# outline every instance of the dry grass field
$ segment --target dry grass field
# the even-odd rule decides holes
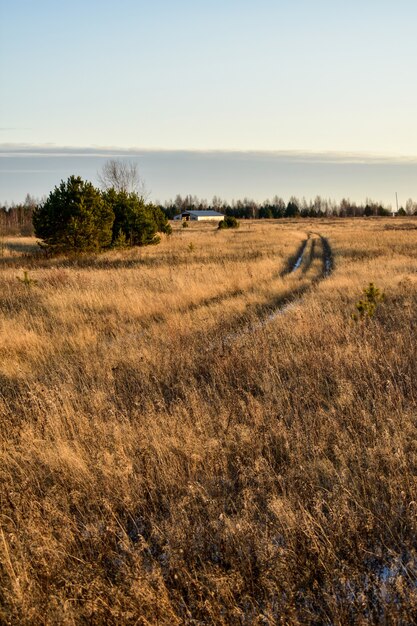
[[[123,624],[152,625],[409,624],[417,621],[417,220],[392,219],[243,222],[237,231],[216,231],[212,225],[196,224],[187,229],[178,228],[158,246],[73,259],[39,257],[34,239],[4,239],[0,251],[0,435],[1,439],[0,622],[6,624]],[[371,281],[386,294],[374,317],[352,321],[355,305]],[[302,249],[301,266],[292,271]]]

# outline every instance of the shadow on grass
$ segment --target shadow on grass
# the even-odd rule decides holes
[[[3,246],[3,250],[8,250],[13,253],[20,254],[20,255],[37,253],[40,250],[38,245],[36,242],[24,240],[25,239],[19,240],[18,239],[11,241],[4,241]]]

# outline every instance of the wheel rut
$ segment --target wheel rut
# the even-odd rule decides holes
[[[230,343],[240,337],[266,325],[273,320],[283,315],[300,302],[303,296],[312,289],[315,284],[329,276],[333,269],[333,256],[329,241],[318,233],[308,232],[296,251],[288,260],[284,269],[275,276],[282,277],[286,288],[267,302],[256,304],[248,304],[245,313],[224,322],[222,337],[217,337],[222,344]],[[253,292],[260,283],[247,290],[241,289],[230,290],[224,293],[212,296],[178,309],[179,313],[194,312],[205,306],[219,305]],[[148,320],[143,320],[145,328],[155,323],[165,323],[165,315],[153,316]],[[315,262],[321,262],[321,270],[315,274],[313,266]],[[260,284],[267,283],[269,279],[264,279]],[[218,342],[215,340],[211,347]],[[314,273],[310,277],[309,273]]]
[[[254,292],[260,286],[269,284],[270,278],[266,278],[256,282],[256,284],[245,289],[241,288],[234,289],[210,296],[193,303],[187,305],[178,309],[178,313],[183,314],[191,312],[195,312],[204,307],[221,304]],[[274,275],[274,278],[278,276],[283,277],[294,272],[299,268],[304,256],[307,245],[310,240],[311,235],[307,233],[307,237],[302,242],[295,253],[289,257],[282,271]]]
[[[327,239],[320,234],[307,232],[306,237],[301,243],[295,253],[288,258],[284,268],[278,275],[282,278],[294,274],[300,269],[303,275],[306,275],[315,259],[316,251],[316,243],[321,240],[322,252],[323,274],[320,279],[324,278],[330,274],[333,266],[332,259],[332,253],[330,245]],[[247,290],[241,289],[236,289],[206,298],[185,307],[179,311],[181,313],[194,312],[202,307],[214,305],[229,301],[242,296],[246,293],[253,293],[260,284],[266,284],[269,279],[265,279],[255,285]],[[259,316],[262,317],[262,309],[277,309],[288,304],[288,302],[299,297],[306,291],[306,287],[296,285],[291,292],[273,301],[263,305],[259,305]],[[317,279],[311,282],[317,282]]]
[[[287,277],[294,279],[299,272],[301,278],[309,272],[315,260],[321,258],[321,271],[306,284],[294,285],[290,291],[285,295],[267,305],[263,305],[255,322],[245,324],[243,320],[238,330],[228,334],[222,339],[222,345],[224,346],[252,333],[257,330],[264,327],[273,320],[285,314],[298,303],[302,300],[303,296],[319,282],[327,278],[332,272],[334,268],[333,254],[330,243],[327,238],[318,233],[307,233],[307,237],[302,243],[295,254],[288,261],[286,269],[280,274],[283,278]],[[321,248],[321,252],[317,249]]]
[[[308,233],[306,239],[302,241],[300,245],[295,254],[290,257],[287,262],[286,266],[281,273],[282,278],[283,277],[296,271],[300,266],[302,262],[305,250],[310,239],[310,233]]]

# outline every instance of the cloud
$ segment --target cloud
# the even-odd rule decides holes
[[[243,160],[249,159],[253,161],[299,163],[348,164],[417,164],[417,156],[386,155],[373,153],[349,152],[320,152],[285,150],[277,151],[235,150],[194,150],[180,149],[176,150],[141,148],[125,148],[106,146],[79,147],[75,146],[58,146],[54,144],[46,144],[0,143],[0,157],[20,156],[77,157],[116,158],[138,158],[148,156],[179,156],[187,158],[198,157],[214,158],[220,156],[224,159]]]

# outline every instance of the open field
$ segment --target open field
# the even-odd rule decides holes
[[[4,239],[0,252],[0,435],[1,439],[0,622],[7,624],[50,624],[229,625],[414,623],[417,619],[417,221],[387,219],[242,222],[239,230],[217,232],[212,225],[193,224],[189,229],[177,229],[158,246],[73,259],[36,257],[34,239]],[[373,319],[352,321],[355,305],[371,281],[386,294]]]

